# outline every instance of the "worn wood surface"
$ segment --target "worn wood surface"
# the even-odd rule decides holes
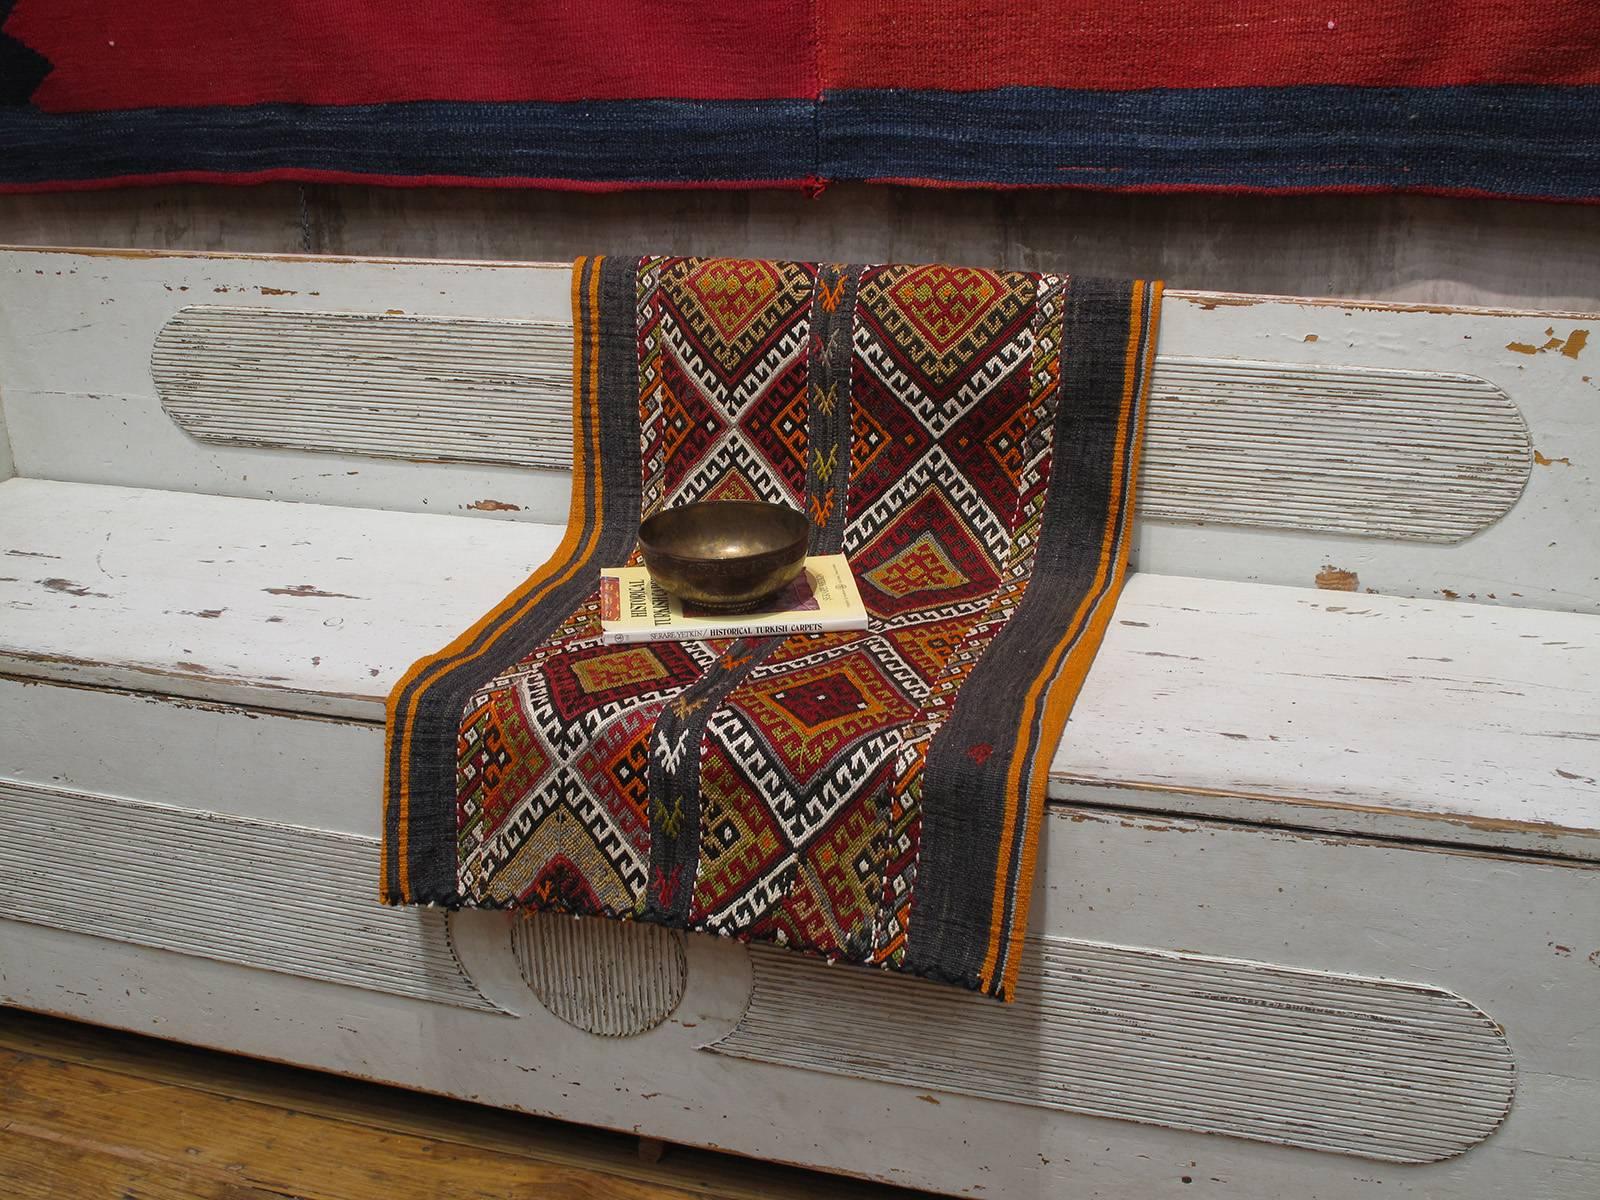
[[[147,801],[186,812],[198,824],[217,814],[270,828],[280,824],[375,840],[381,827],[378,794],[382,731],[375,725],[205,702],[146,691],[115,691],[96,686],[60,686],[0,673],[0,775],[8,784]],[[315,781],[309,786],[285,786],[284,781],[302,775]],[[75,853],[70,846],[51,850],[56,855]],[[195,879],[190,887],[206,887],[208,880]],[[375,855],[367,870],[376,873]]]
[[[482,519],[563,521],[569,488],[565,472],[473,464],[400,462],[356,455],[208,444],[186,435],[159,405],[149,360],[162,326],[195,298],[288,311],[312,303],[339,311],[562,323],[569,319],[568,272],[564,266],[12,251],[0,253],[0,393],[22,476],[465,515]],[[1137,567],[1163,573],[1308,586],[1331,567],[1382,593],[1600,612],[1600,524],[1585,518],[1600,505],[1600,425],[1591,416],[1599,386],[1584,359],[1594,318],[1568,313],[1454,311],[1277,297],[1170,294],[1162,317],[1162,355],[1298,365],[1306,374],[1347,369],[1470,375],[1508,395],[1527,423],[1533,451],[1526,487],[1510,512],[1462,544],[1437,544],[1342,536],[1313,529],[1260,529],[1201,519],[1209,501],[1187,521],[1141,520],[1134,531]],[[1397,461],[1415,475],[1441,469],[1431,442],[1387,437],[1376,458],[1390,467],[1345,465],[1361,479],[1342,514],[1336,488],[1312,506],[1322,514],[1363,517],[1375,533],[1373,501]],[[1283,458],[1268,483],[1283,501],[1310,484],[1302,445]],[[1490,438],[1494,454],[1526,454],[1527,442],[1501,433]],[[1416,520],[1417,501],[1402,488],[1387,501]],[[1181,495],[1202,498],[1210,489],[1199,479]],[[1324,466],[1338,466],[1339,453],[1322,447]]]
[[[528,914],[512,923],[510,942],[520,975],[548,1011],[578,1029],[597,1036],[626,1037],[645,1033],[670,1016],[681,1002],[688,974],[683,932],[641,922],[571,921],[558,914]]]
[[[1166,278],[1173,287],[1540,308],[1600,309],[1600,211],[1593,206],[1394,196],[1255,197],[1103,194],[1070,190],[997,192],[835,185],[814,200],[796,192],[666,192],[596,195],[465,189],[386,189],[355,186],[275,184],[255,187],[174,186],[0,198],[0,243],[562,261],[581,254],[658,252],[766,256],[864,262],[953,262],[1088,274]]]
[[[1088,756],[1052,783],[1063,796],[1047,816],[1031,927],[1049,938],[1419,984],[1459,995],[1501,1026],[1516,1063],[1517,1097],[1502,1128],[1467,1155],[1397,1168],[1298,1148],[1063,1112],[1029,1099],[973,1096],[970,1060],[907,1085],[868,1071],[833,1075],[703,1052],[743,1016],[752,978],[747,951],[719,939],[687,938],[685,993],[671,1016],[634,1038],[583,1036],[543,1005],[522,974],[501,914],[461,914],[450,923],[462,970],[500,1011],[482,1011],[108,938],[91,889],[51,925],[0,920],[0,1000],[638,1133],[982,1197],[1318,1196],[1355,1200],[1406,1193],[1442,1200],[1522,1195],[1585,1200],[1600,1188],[1600,984],[1593,786],[1595,646],[1580,615],[1483,607],[1597,609],[1593,389],[1582,356],[1591,318],[1558,313],[1464,313],[1215,295],[1175,297],[1162,331],[1165,352],[1303,364],[1470,372],[1506,392],[1528,418],[1534,455],[1527,492],[1507,517],[1461,546],[1423,546],[1153,522],[1140,530],[1140,565],[1179,575],[1324,585],[1344,595],[1219,583],[1135,578],[1120,617],[1098,667],[1140,680],[1153,721],[1113,719],[1128,740],[1103,779],[1093,730],[1070,732],[1063,753]],[[429,591],[400,568],[446,539],[412,538],[430,511],[497,519],[447,521],[491,549],[507,536],[515,572],[565,511],[563,473],[426,465],[195,443],[161,413],[146,363],[158,329],[200,289],[222,304],[564,320],[559,269],[524,266],[8,254],[0,298],[0,395],[25,479],[0,484],[0,515],[33,540],[0,559],[10,679],[0,679],[0,774],[72,809],[122,796],[181,808],[198,828],[210,812],[372,838],[377,828],[378,697],[415,652],[403,639],[484,610],[465,587]],[[1381,788],[1382,766],[1328,757],[1351,729],[1381,745],[1402,786]],[[918,253],[913,230],[874,259],[955,258],[1011,265],[1003,237],[997,253]],[[253,877],[291,893],[295,882],[264,832]],[[1024,1049],[1066,1035],[1053,1009],[1017,1036]],[[405,583],[405,613],[380,615],[378,581]],[[1048,982],[1066,1004],[1087,1000],[1077,975]],[[317,578],[266,578],[285,563],[319,568]],[[1366,595],[1370,588],[1439,597],[1437,604]],[[317,953],[316,925],[282,930]],[[62,858],[61,838],[42,837],[35,857]],[[773,243],[812,233],[772,228]],[[287,506],[239,496],[320,501]]]
[[[0,1133],[0,1189],[9,1200],[408,1200],[506,1200],[511,1197],[571,1200],[797,1200],[825,1194],[845,1200],[913,1200],[918,1194],[684,1149],[641,1159],[632,1136],[609,1134],[59,1021],[11,1010],[0,1014],[0,1086],[7,1098]]]
[[[189,954],[440,1003],[496,1011],[462,972],[450,944],[445,913],[426,909],[378,907],[369,896],[375,848],[371,840],[311,827],[274,823],[0,779],[0,875],[8,884],[0,894],[0,916]],[[262,886],[258,867],[268,857],[287,887]],[[84,894],[97,898],[85,907]]]
[[[1590,616],[1140,574],[1131,577],[1051,767],[1051,795],[1058,799],[1437,841],[1600,857],[1600,621]]]
[[[732,1034],[709,1047],[715,1052],[838,1075],[855,1075],[1086,1114],[1212,1132],[1391,1162],[1424,1163],[1452,1158],[1491,1136],[1511,1108],[1515,1077],[1511,1052],[1497,1026],[1476,1006],[1443,989],[1173,952],[1157,952],[1045,935],[1027,939],[1015,1004],[975,1006],[960,991],[938,984],[855,971],[817,972],[802,958],[771,947],[753,947],[754,988],[749,1007]],[[987,1064],[982,1073],[965,1070],[972,1061]]]
[[[915,1086],[889,1080],[865,1055],[852,1053],[834,1075],[706,1053],[744,1014],[751,978],[746,949],[721,938],[689,938],[686,994],[670,1018],[635,1038],[584,1036],[544,1008],[516,970],[502,913],[462,913],[453,923],[464,969],[510,1016],[444,1006],[30,925],[0,922],[0,999],[20,1005],[372,1077],[685,1144],[711,1145],[977,1197],[1193,1197],[1202,1181],[1220,1196],[1261,1198],[1308,1194],[1339,1200],[1415,1195],[1433,1200],[1488,1200],[1509,1195],[1585,1200],[1600,1186],[1600,1044],[1599,893],[1595,866],[1069,807],[1048,816],[1032,928],[1049,937],[1300,969],[1335,987],[1348,974],[1453,991],[1501,1027],[1516,1063],[1516,1099],[1502,1127],[1469,1153],[1432,1164],[1395,1166],[1287,1146],[1079,1115],[1033,1102],[1044,1074],[1005,1101],[970,1094],[1000,1068],[974,1053],[921,1075]],[[1069,1016],[1072,1004],[1097,1003],[1092,972],[1062,976],[1011,1045],[1032,1048],[1093,1032]],[[78,739],[78,758],[99,757],[102,723],[116,718],[98,705],[73,724],[58,710],[56,723]],[[901,1010],[908,1034],[931,1047],[948,1042],[952,1023],[915,1006]],[[1308,1064],[1307,1089],[1360,1095],[1361,1083],[1332,1064]],[[1241,1101],[1206,1095],[1203,1062],[1186,1082],[1197,1112],[1217,1122]],[[208,748],[215,778],[256,769],[227,744]],[[797,1030],[813,1058],[825,1058],[832,1044],[820,1022]],[[991,1001],[952,994],[976,1023]],[[1180,1088],[1192,1066],[1173,1055],[1167,1081]],[[828,976],[848,968],[801,962],[797,969]],[[78,692],[130,708],[147,700]],[[868,973],[861,985],[891,989],[897,982]],[[1016,1055],[1005,1069],[1026,1071],[1033,1053]],[[305,763],[301,777],[323,777],[326,763]],[[1418,1130],[1430,1095],[1417,1091]],[[260,879],[277,880],[267,856]],[[1256,1088],[1243,1074],[1234,1090]]]
[[[1480,377],[1457,373],[1157,353],[1152,375],[1137,508],[1142,519],[1224,524],[1420,541],[1458,542],[1494,524],[1519,500],[1533,465],[1527,424],[1504,391]],[[357,457],[568,469],[571,459],[571,325],[508,319],[443,318],[389,311],[377,314],[199,304],[181,309],[160,329],[151,358],[151,372],[164,410],[185,432],[206,443],[335,453]]]
[[[1588,857],[1600,856],[1600,635],[1591,616],[1140,574],[1132,575],[1052,768],[1052,794],[1077,800]],[[412,662],[466,628],[547,555],[558,534],[553,527],[16,479],[0,484],[0,669],[21,675],[380,722],[388,690]],[[360,803],[380,794],[375,773]]]
[[[561,539],[559,527],[527,522],[499,523],[369,509],[260,502],[178,492],[53,483],[21,478],[0,483],[0,641],[19,672],[196,697],[382,720],[382,699],[406,665],[448,643],[545,561]]]
[[[11,1200],[59,1200],[65,1195],[94,1200],[223,1200],[283,1200],[282,1193],[260,1189],[228,1180],[196,1174],[177,1164],[153,1164],[107,1152],[19,1133],[14,1136],[0,1135],[0,1166]]]

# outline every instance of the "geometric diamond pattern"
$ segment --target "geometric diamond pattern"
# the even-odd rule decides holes
[[[703,499],[758,498],[802,508],[805,499],[808,318],[814,271],[803,264],[681,259],[650,266],[652,285],[640,298],[639,329],[640,379],[651,388],[648,402],[641,398],[641,467],[646,512]]]
[[[998,566],[942,492],[929,488],[908,505],[893,512],[887,524],[855,552],[851,560],[863,598],[871,612],[886,617],[986,598],[999,581]]]
[[[1018,324],[1026,325],[1032,302],[1032,283],[1026,277],[970,268],[936,265],[890,267],[873,272],[861,283],[859,304],[864,326],[880,331],[880,341],[919,389],[935,397],[946,398],[994,344],[1016,337]]]
[[[789,780],[803,788],[824,765],[863,735],[912,718],[917,710],[871,653],[872,639],[862,639],[851,654],[796,668],[792,663],[784,672],[747,683],[727,703],[761,731]]]
[[[472,695],[463,709],[458,748],[458,890],[468,901],[633,917],[648,908],[653,862],[682,819],[692,815],[692,860],[671,889],[687,888],[689,927],[783,943],[826,956],[898,964],[910,939],[924,761],[931,736],[948,716],[959,684],[1021,600],[1037,543],[1052,451],[1049,437],[1060,370],[1063,281],[1055,277],[946,267],[855,268],[837,342],[811,334],[816,313],[836,314],[847,285],[823,285],[811,264],[660,257],[640,260],[637,276],[639,463],[643,514],[697,499],[759,497],[810,512],[825,473],[808,467],[831,449],[846,464],[842,542],[874,621],[869,632],[793,636],[771,644],[683,642],[604,646],[598,636],[597,600],[591,596],[553,635]],[[651,735],[667,717],[699,740],[661,748]],[[840,347],[827,389],[812,387],[814,361]],[[752,664],[711,701],[706,687],[734,663]],[[662,790],[683,762],[697,788]],[[817,428],[839,428],[839,446],[812,447]]]

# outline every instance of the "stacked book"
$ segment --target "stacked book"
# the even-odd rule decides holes
[[[771,599],[752,611],[730,613],[701,608],[671,595],[652,580],[644,566],[605,569],[601,574],[602,640],[607,644],[676,640],[696,640],[815,633],[867,629],[869,619],[845,555],[808,556],[801,574]]]

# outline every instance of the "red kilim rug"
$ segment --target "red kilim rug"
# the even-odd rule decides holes
[[[262,0],[0,0],[0,192],[206,181],[248,183],[266,180],[607,190],[646,187],[821,187],[840,179],[931,186],[1280,193],[1399,191],[1600,201],[1600,27],[1593,2],[1358,0],[1079,0],[1051,6],[1014,0],[585,0],[580,4],[453,0],[447,4]]]
[[[885,967],[1009,998],[1015,985],[1049,762],[1110,616],[1124,576],[1160,285],[942,266],[879,266],[650,257],[581,260],[574,269],[576,463],[570,525],[557,556],[471,630],[406,673],[390,700],[382,894],[387,902],[546,910],[654,922]],[[867,632],[606,647],[599,639],[598,570],[631,560],[642,516],[705,498],[757,498],[802,508],[812,519],[811,553],[847,553],[873,620]]]

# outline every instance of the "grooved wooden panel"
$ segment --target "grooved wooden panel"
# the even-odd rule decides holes
[[[204,441],[350,453],[379,457],[569,468],[571,463],[571,329],[546,322],[322,312],[200,305],[181,310],[160,330],[150,364],[166,412],[185,430]]]
[[[1439,542],[1459,541],[1493,523],[1517,502],[1531,470],[1531,445],[1523,416],[1499,387],[1475,376],[1389,369],[1300,365],[1279,362],[1192,358],[1160,358],[1152,379],[1140,506],[1144,516],[1170,520],[1251,524]]]
[[[1475,1005],[1443,989],[1249,962],[1040,936],[1029,940],[1016,1002],[1008,1007],[945,987],[860,969],[826,968],[769,948],[753,948],[754,984],[749,1008],[734,1031],[707,1049],[748,1059],[1068,1111],[1397,1162],[1422,1163],[1450,1158],[1489,1136],[1508,1113],[1514,1089],[1512,1053],[1497,1026]]]
[[[268,970],[472,1009],[501,1011],[479,993],[454,957],[444,912],[381,907],[375,898],[379,851],[375,839],[0,780],[0,917]]]
[[[1148,518],[1298,529],[1436,542],[1456,542],[1491,524],[1517,501],[1531,470],[1531,444],[1522,415],[1498,387],[1473,375],[1159,355],[1154,375],[1140,511]],[[400,458],[564,468],[570,464],[570,331],[556,323],[195,305],[173,315],[157,337],[151,366],[165,409],[182,428],[205,441]]]
[[[589,1033],[611,1038],[643,1034],[669,1017],[682,999],[688,973],[682,934],[658,925],[529,913],[513,925],[512,948],[524,980],[547,1009],[562,1020]]]

